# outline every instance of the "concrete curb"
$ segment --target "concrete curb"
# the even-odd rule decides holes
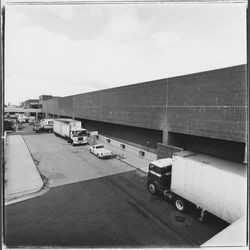
[[[26,194],[23,195],[12,199],[7,201],[5,201],[5,206],[6,206],[20,202],[30,199],[35,198],[44,194],[50,189],[48,188],[49,189],[43,188],[39,190],[34,193]]]
[[[15,200],[15,201],[19,198],[23,198],[28,195],[29,196],[42,190],[44,186],[44,183],[31,155],[29,150],[22,136],[18,135],[11,135],[8,139],[6,150],[6,168],[5,173],[6,171],[5,178],[8,180],[5,184],[5,204],[9,204],[11,201]]]
[[[16,199],[19,197],[26,195],[27,195],[40,191],[42,188],[39,187],[37,188],[32,189],[19,192],[8,195],[8,197],[5,197],[5,201],[7,201],[7,202],[11,200]]]
[[[135,166],[125,160],[120,158],[121,159],[117,158],[115,158],[121,161],[134,168],[145,174],[147,174],[147,172],[138,167]]]

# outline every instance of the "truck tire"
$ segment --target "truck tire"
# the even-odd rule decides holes
[[[157,192],[155,184],[150,182],[149,184],[148,182],[148,189],[151,194],[156,194],[156,190]]]
[[[174,204],[177,210],[181,212],[187,211],[186,210],[186,202],[182,198],[177,196],[174,201]]]

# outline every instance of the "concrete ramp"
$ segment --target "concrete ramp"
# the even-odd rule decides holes
[[[247,224],[246,217],[242,217],[235,222],[213,237],[202,245],[200,246],[203,247],[246,247],[247,245]]]
[[[5,169],[5,203],[11,200],[16,199],[28,194],[31,194],[40,190],[43,186],[43,182],[39,173],[36,167],[29,151],[21,135],[12,135],[7,137],[7,140],[5,152],[5,162],[6,160]]]

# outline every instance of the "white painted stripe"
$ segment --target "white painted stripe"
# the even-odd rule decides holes
[[[156,177],[161,177],[162,175],[151,170],[149,172],[152,174],[158,176]]]

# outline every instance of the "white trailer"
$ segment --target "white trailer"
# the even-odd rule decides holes
[[[78,121],[70,119],[56,119],[55,121],[54,119],[53,130],[53,131],[56,136],[60,136],[66,139],[74,146],[74,145],[87,144],[87,133],[86,129],[81,128],[81,121]]]
[[[164,165],[160,164],[161,172],[158,173],[156,168],[157,162],[164,163],[163,159],[151,163],[149,167],[148,182],[149,191],[153,194],[157,190],[162,191],[166,198],[173,200],[176,208],[180,211],[184,211],[189,202],[195,204],[201,211],[201,217],[198,219],[202,220],[205,212],[207,211],[230,223],[234,222],[241,217],[246,215],[247,195],[247,189],[246,166],[245,164],[238,163],[212,156],[189,151],[181,151],[174,154],[172,158]],[[164,183],[159,188],[157,183]],[[161,176],[157,177],[156,174],[160,174]]]
[[[181,151],[173,155],[171,186],[171,191],[181,197],[195,204],[204,211],[207,211],[230,223],[234,222],[241,217],[245,215],[246,211],[247,184],[246,171],[246,165],[211,156],[203,154],[186,151]]]

